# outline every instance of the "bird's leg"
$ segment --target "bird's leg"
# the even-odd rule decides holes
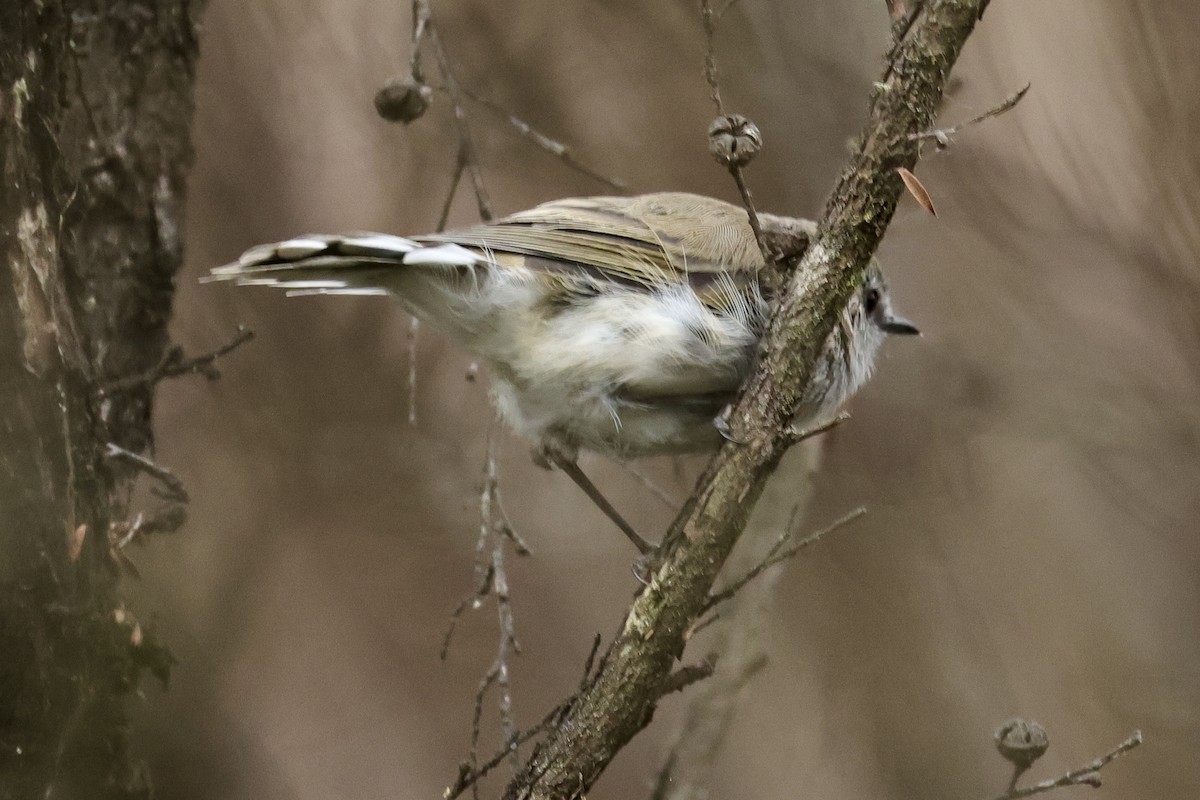
[[[545,468],[556,467],[566,474],[592,501],[629,539],[643,556],[654,553],[655,547],[642,538],[609,502],[578,465],[575,457],[564,452],[562,448],[556,446],[552,443],[544,441],[532,454],[534,461]]]

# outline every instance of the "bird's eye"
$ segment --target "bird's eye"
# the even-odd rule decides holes
[[[881,298],[881,292],[877,289],[871,288],[866,293],[864,299],[864,307],[867,314],[872,314],[876,308]]]

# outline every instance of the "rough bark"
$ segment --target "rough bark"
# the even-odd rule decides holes
[[[744,690],[767,663],[770,653],[769,629],[773,602],[784,570],[778,566],[743,587],[735,596],[718,607],[710,647],[717,659],[714,674],[692,690],[663,766],[658,775],[651,800],[707,800],[711,795],[719,757],[724,748]],[[822,440],[816,440],[786,455],[768,485],[725,568],[726,575],[743,576],[767,560],[780,535],[791,529],[795,540],[803,539],[812,530],[797,523],[811,524],[804,514],[813,492],[812,476],[819,470]]]
[[[125,798],[150,796],[150,782],[129,748],[127,702],[147,669],[165,680],[169,657],[122,607],[114,538],[132,514],[128,504],[134,475],[128,463],[108,457],[110,443],[140,454],[151,450],[152,381],[105,393],[106,382],[151,370],[164,357],[175,274],[180,264],[184,176],[190,161],[189,136],[199,3],[177,0],[150,2],[10,2],[0,10],[0,334],[0,798],[49,797]],[[176,516],[157,520],[160,528],[178,527]]]
[[[759,365],[729,418],[733,439],[715,456],[665,540],[659,565],[631,607],[600,668],[552,734],[539,745],[507,790],[505,798],[574,798],[584,796],[618,751],[649,722],[686,642],[686,637],[773,469],[794,439],[786,432],[817,355],[886,230],[903,186],[896,168],[913,168],[920,152],[909,135],[930,129],[951,69],[987,0],[930,0],[920,6],[913,19],[896,22],[897,41],[871,97],[870,116],[850,160],[826,204],[817,235],[793,273],[787,292],[775,311]]]

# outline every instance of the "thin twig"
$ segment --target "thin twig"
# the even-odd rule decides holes
[[[495,575],[495,591],[497,603],[498,623],[500,631],[495,667],[497,675],[496,682],[499,692],[499,712],[505,741],[513,741],[519,733],[513,714],[513,705],[508,663],[510,654],[520,652],[520,647],[515,634],[515,627],[508,589],[507,578],[503,560],[503,542],[500,537],[495,537],[493,545],[493,564]],[[519,766],[518,751],[514,746],[510,752],[514,774]]]
[[[538,723],[525,731],[513,733],[502,748],[487,761],[474,767],[468,762],[460,763],[459,774],[454,784],[443,792],[444,800],[452,800],[468,788],[473,788],[484,777],[504,760],[517,751],[520,746],[557,724],[558,719],[567,711],[578,696],[576,692],[550,710]],[[585,665],[584,673],[580,683],[580,693],[587,686],[591,672],[602,639],[597,633]]]
[[[163,487],[163,497],[174,502],[183,503],[189,502],[189,497],[182,481],[168,469],[157,464],[149,458],[133,452],[111,442],[106,445],[106,456],[111,459],[123,461],[158,480]]]
[[[1031,84],[1027,83],[1024,87],[1007,97],[1004,101],[973,118],[951,127],[910,134],[909,139],[913,141],[918,141],[926,139],[934,139],[940,149],[948,146],[952,137],[963,129],[982,122],[990,118],[1002,115],[1017,105],[1031,88]]]
[[[757,245],[764,259],[764,263],[774,264],[777,256],[768,248],[752,195],[744,176],[743,168],[735,163],[728,168],[735,181],[744,206],[747,212],[750,225]]]
[[[420,327],[420,320],[415,316],[410,319],[409,331],[407,335],[408,375],[408,411],[407,418],[410,426],[415,426],[417,421],[418,370],[417,365],[418,342]]]
[[[428,0],[414,0],[425,17],[429,37],[445,89],[449,96],[453,107],[454,122],[465,164],[476,198],[479,216],[485,221],[490,221],[494,217],[484,184],[474,143],[469,128],[462,92],[455,76],[436,24],[429,12]]]
[[[720,91],[715,46],[715,30],[716,16],[713,11],[711,0],[702,0],[701,11],[706,43],[705,62],[705,78],[710,90],[710,95],[718,117],[725,116],[725,111]],[[775,257],[770,250],[763,235],[761,223],[741,166],[732,162],[728,168],[734,179],[747,214],[754,237],[766,264],[775,264]]]
[[[474,768],[467,762],[460,764],[459,775],[454,784],[443,792],[444,800],[453,800],[468,788],[473,786],[524,744],[557,724],[558,720],[566,713],[579,695],[588,686],[602,639],[600,634],[596,634],[586,660],[578,691],[570,696],[550,710],[540,721],[530,728],[515,734],[507,740],[505,745],[488,760]]]
[[[467,610],[476,610],[482,606],[484,599],[489,596],[492,588],[493,573],[489,567],[480,575],[476,576],[482,581],[477,584],[475,591],[463,599],[451,614],[450,622],[444,635],[439,658],[444,661],[448,658],[449,650],[458,621]]]
[[[705,69],[705,78],[710,90],[710,95],[718,116],[723,116],[725,112],[720,92],[714,42],[715,38],[715,17],[711,4],[711,0],[702,0],[701,14],[706,40]]]
[[[1028,787],[1017,789],[1011,787],[1007,792],[994,798],[993,800],[1016,800],[1063,787],[1085,785],[1096,787],[1101,785],[1100,771],[1112,761],[1143,743],[1143,736],[1140,730],[1136,730],[1132,735],[1106,754],[1079,768],[1068,772],[1057,778],[1046,780]]]
[[[187,509],[181,502],[170,502],[162,506],[149,516],[144,512],[138,512],[132,520],[110,523],[109,541],[115,550],[122,550],[140,535],[143,537],[155,534],[176,532],[187,520]]]
[[[104,384],[97,390],[100,395],[108,395],[142,387],[152,387],[162,380],[190,374],[200,374],[211,380],[219,379],[219,373],[214,366],[216,361],[254,338],[254,331],[239,325],[235,336],[227,343],[218,349],[202,355],[190,358],[186,357],[182,348],[175,346],[168,348],[156,366],[144,373],[115,379]]]
[[[808,428],[800,428],[792,425],[784,429],[781,434],[785,443],[789,446],[794,446],[806,440],[825,433],[851,419],[850,412],[842,411],[835,416],[824,422]]]
[[[721,619],[721,613],[715,612],[707,617],[700,617],[696,619],[685,633],[684,640],[689,641],[699,633],[713,625]]]
[[[470,773],[478,773],[478,745],[481,732],[481,724],[484,702],[487,691],[496,680],[498,676],[498,669],[495,661],[481,681],[475,694],[475,698],[470,749],[466,763],[467,768]],[[479,796],[477,785],[471,785],[473,797],[478,800]]]
[[[421,76],[420,62],[421,46],[428,29],[428,25],[431,11],[427,3],[421,2],[414,2],[412,8],[413,30],[410,48],[410,58],[409,62],[410,72],[415,79],[420,80]]]
[[[438,233],[444,231],[448,221],[454,198],[461,183],[462,176],[467,163],[467,156],[460,144],[456,160],[456,165],[452,180],[440,213],[436,229]]]
[[[459,765],[459,774],[454,784],[443,792],[443,800],[453,800],[468,788],[474,788],[479,781],[500,764],[522,745],[544,732],[555,724],[557,719],[568,709],[576,696],[572,696],[554,707],[538,723],[507,741],[505,745],[486,761],[473,768],[466,761]]]
[[[590,679],[593,667],[595,666],[596,659],[602,639],[601,634],[597,633],[593,638],[593,642],[586,660],[579,686],[579,691],[583,691],[586,687]]]
[[[497,609],[499,634],[496,656],[478,686],[475,696],[471,740],[467,759],[460,766],[458,777],[446,796],[456,796],[470,786],[474,795],[478,796],[476,781],[496,764],[479,765],[478,751],[484,704],[488,691],[495,685],[499,692],[498,705],[505,746],[495,763],[506,757],[511,759],[514,771],[519,763],[519,744],[524,740],[515,722],[509,673],[509,660],[511,655],[520,653],[520,645],[517,639],[504,560],[504,541],[510,541],[519,555],[529,554],[528,548],[512,527],[503,508],[499,485],[496,426],[494,421],[488,430],[483,485],[480,496],[479,536],[475,548],[475,592],[461,602],[454,612],[443,643],[442,658],[446,658],[457,620],[468,610],[477,610],[489,596],[494,597]]]
[[[568,167],[618,192],[628,191],[628,185],[616,178],[609,177],[582,163],[575,158],[569,146],[562,143],[539,131],[508,110],[464,87],[459,86],[459,91],[463,96],[503,119],[520,135],[528,139],[541,149],[561,160]],[[435,86],[435,90],[448,93],[447,87]]]
[[[740,578],[736,580],[725,589],[710,596],[703,608],[702,613],[706,612],[723,602],[731,598],[747,584],[771,567],[793,557],[801,551],[830,533],[846,525],[862,516],[866,513],[866,509],[860,506],[837,520],[833,523],[789,547],[782,549],[793,536],[791,530],[785,530],[768,552],[765,558]]]
[[[676,692],[682,691],[693,684],[712,676],[716,665],[717,658],[714,653],[697,665],[683,666],[668,676],[660,690],[660,697]]]

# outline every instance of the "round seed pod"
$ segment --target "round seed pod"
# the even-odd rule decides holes
[[[1015,718],[1001,725],[994,734],[997,749],[1005,759],[1022,769],[1026,769],[1045,753],[1049,745],[1048,735],[1043,727],[1036,722]]]
[[[378,115],[387,120],[407,124],[421,117],[425,112],[432,101],[433,89],[410,76],[391,78],[375,95],[374,102]]]
[[[742,167],[749,163],[762,148],[762,137],[759,128],[747,118],[739,114],[727,114],[714,119],[708,128],[709,148],[716,161],[726,167]]]

